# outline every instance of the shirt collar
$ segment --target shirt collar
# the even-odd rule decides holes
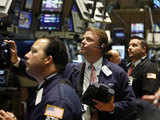
[[[53,77],[57,74],[57,73],[58,72],[54,73],[46,77],[45,80],[48,80]]]
[[[143,56],[143,57],[135,62],[134,61],[134,66],[137,66],[141,61],[142,60],[146,58],[146,56]]]
[[[93,65],[95,68],[95,70],[99,69],[100,67],[101,69],[103,57],[100,58],[100,59],[96,61]],[[92,64],[90,63],[89,63],[86,59],[86,67],[89,68],[89,66]]]
[[[54,73],[48,76],[42,81],[40,83],[37,88],[39,91],[40,87],[41,89],[44,84],[46,80],[47,81],[51,78],[55,76],[57,73]]]

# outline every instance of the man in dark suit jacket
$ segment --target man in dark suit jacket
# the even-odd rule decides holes
[[[67,63],[68,63],[68,57],[66,51],[65,46],[62,41],[56,38],[48,38],[44,37],[42,38],[38,38],[34,43],[32,46],[30,51],[25,55],[26,61],[26,62],[22,59],[20,59],[17,55],[15,42],[13,41],[6,41],[11,47],[11,61],[14,66],[21,70],[21,73],[23,71],[34,78],[37,81],[38,85],[27,100],[26,119],[27,120],[81,120],[82,110],[81,111],[82,106],[79,98],[75,91],[63,76],[63,72]],[[0,110],[0,119],[7,120],[16,120],[13,118],[8,118],[8,114],[3,111]]]
[[[90,67],[91,63],[95,68],[96,76],[96,82],[98,83],[102,83],[107,85],[115,90],[115,95],[110,101],[106,103],[101,101],[96,100],[92,100],[97,104],[93,107],[95,107],[98,113],[98,119],[101,120],[117,120],[121,119],[125,120],[125,116],[127,118],[129,111],[133,106],[134,108],[134,99],[135,97],[133,92],[131,88],[128,84],[128,77],[125,71],[117,65],[110,62],[104,57],[103,57],[108,45],[108,39],[106,33],[102,30],[94,28],[89,27],[86,31],[83,36],[83,39],[81,43],[81,48],[80,53],[83,54],[86,60],[84,63],[76,64],[69,64],[67,65],[65,73],[66,77],[70,79],[77,91],[81,97],[88,87],[90,83],[90,77],[91,71]],[[85,120],[91,118],[93,116],[92,112],[88,110],[88,106],[84,106],[85,112],[82,118]]]
[[[134,91],[137,98],[141,98],[144,95],[150,95],[155,93],[158,89],[160,85],[159,80],[158,73],[158,69],[157,65],[151,62],[147,56],[148,48],[146,41],[142,38],[135,36],[133,36],[130,40],[128,50],[129,57],[131,61],[132,66],[134,65],[132,72],[130,72],[132,74],[129,74],[130,81],[130,83],[132,86]],[[127,72],[129,73],[129,71]]]

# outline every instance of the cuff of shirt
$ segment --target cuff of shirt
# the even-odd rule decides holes
[[[20,59],[19,57],[17,62],[13,64],[13,66],[18,67],[19,67]]]

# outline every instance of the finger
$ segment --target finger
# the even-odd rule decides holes
[[[4,110],[0,110],[0,115],[3,116],[5,115],[5,111]]]
[[[146,101],[153,102],[156,97],[153,95],[145,95],[141,97],[143,98],[142,99]]]
[[[16,116],[14,114],[10,112],[5,112],[8,114],[9,120],[17,120]]]
[[[11,117],[12,117],[12,118],[16,116],[12,113],[7,111],[6,113]]]
[[[0,116],[0,120],[5,120],[5,119],[1,114]]]

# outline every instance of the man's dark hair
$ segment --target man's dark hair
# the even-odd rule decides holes
[[[49,40],[49,43],[46,49],[46,55],[48,56],[52,56],[53,58],[53,63],[55,63],[56,67],[59,71],[63,71],[64,70],[66,65],[68,62],[68,55],[66,51],[66,48],[63,42],[59,39],[55,37],[51,37],[49,38],[45,38]]]
[[[133,36],[129,39],[131,40],[133,39],[137,39],[141,41],[141,46],[142,48],[146,48],[146,54],[148,51],[148,45],[145,39],[141,37],[137,36]]]

